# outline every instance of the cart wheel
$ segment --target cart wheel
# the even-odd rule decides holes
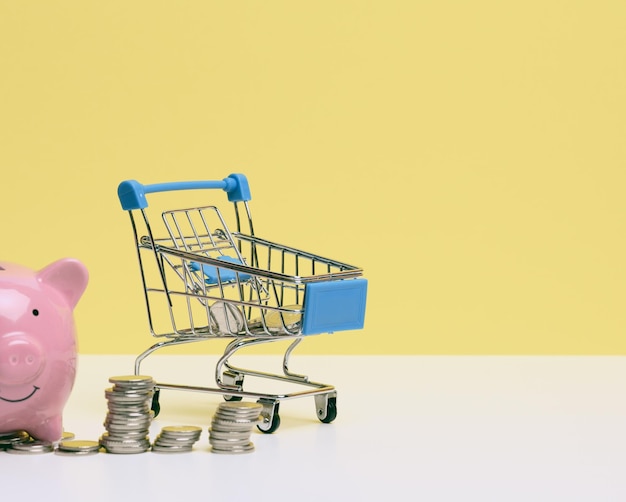
[[[263,433],[270,434],[274,432],[279,428],[280,424],[280,417],[278,414],[274,414],[266,423],[265,419],[261,424],[257,424],[257,428]]]
[[[160,411],[159,397],[160,393],[160,389],[159,389],[155,387],[154,389],[154,393],[152,398],[151,409],[154,413],[153,419],[154,418],[155,418],[159,415]]]
[[[270,434],[276,431],[280,425],[280,417],[278,413],[279,406],[279,402],[267,402],[262,400],[256,401],[264,405],[264,407],[261,413],[261,422],[257,426],[258,430],[266,434]]]
[[[242,389],[244,379],[244,375],[228,370],[222,374],[222,380],[224,384],[237,387],[237,390],[241,391]],[[235,395],[229,394],[224,394],[223,397],[225,401],[230,402],[236,402],[242,400],[242,396]]]
[[[318,410],[318,416],[319,420],[323,423],[330,423],[334,421],[337,416],[336,397],[330,397],[327,402],[326,411],[325,417],[320,418],[322,414],[322,410]]]

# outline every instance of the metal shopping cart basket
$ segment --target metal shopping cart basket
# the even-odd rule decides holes
[[[215,387],[203,387],[157,382],[152,405],[155,416],[159,413],[159,392],[163,389],[198,391],[223,395],[226,400],[254,399],[263,405],[259,430],[270,434],[280,426],[279,402],[289,399],[313,395],[319,421],[331,423],[337,416],[336,390],[333,386],[311,381],[307,376],[294,373],[289,369],[289,357],[305,336],[363,328],[365,314],[367,285],[360,268],[257,237],[254,233],[249,202],[251,198],[248,181],[243,174],[232,174],[222,180],[166,183],[145,185],[133,180],[123,181],[117,189],[122,208],[129,213],[136,246],[151,336],[161,339],[135,358],[135,374],[141,374],[141,363],[147,356],[164,347],[214,339],[227,339],[226,347],[215,367]],[[155,224],[149,221],[147,195],[161,192],[222,189],[234,208],[234,231],[230,230],[225,217],[216,205],[162,211]],[[282,373],[270,373],[233,366],[228,360],[243,347],[290,339],[282,360]],[[244,389],[245,376],[294,383],[297,391],[282,394],[254,392]]]

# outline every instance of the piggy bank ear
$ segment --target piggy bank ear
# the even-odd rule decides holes
[[[37,277],[40,282],[53,288],[59,292],[65,298],[72,309],[75,307],[85,290],[88,282],[88,272],[85,266],[79,261],[75,259],[65,258],[52,263],[37,273]]]

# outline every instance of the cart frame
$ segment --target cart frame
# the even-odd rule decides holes
[[[160,340],[138,355],[135,361],[134,374],[141,375],[141,363],[152,353],[166,347],[215,339],[231,339],[215,366],[215,388],[157,382],[152,405],[156,417],[160,410],[159,397],[161,389],[194,391],[221,395],[227,400],[254,399],[263,405],[258,430],[267,433],[273,432],[280,426],[279,403],[284,400],[310,396],[314,397],[317,417],[323,423],[331,423],[337,416],[337,392],[334,386],[310,380],[308,376],[292,372],[289,367],[290,355],[306,336],[345,330],[361,329],[364,325],[367,285],[361,268],[257,237],[255,233],[249,203],[251,195],[247,179],[243,174],[232,174],[222,180],[179,182],[144,185],[134,180],[123,181],[118,187],[118,195],[122,208],[130,215],[151,335]],[[230,229],[218,206],[210,205],[163,211],[161,217],[163,224],[158,229],[150,222],[147,195],[161,192],[216,189],[225,191],[234,208],[235,232]],[[280,340],[290,340],[282,358],[282,373],[270,373],[231,365],[230,358],[241,349]],[[274,380],[297,385],[301,390],[281,394],[254,392],[243,388],[246,376]]]

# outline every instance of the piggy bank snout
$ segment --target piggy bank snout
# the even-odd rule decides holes
[[[34,380],[41,372],[45,362],[44,352],[40,344],[34,338],[22,333],[15,333],[3,337],[0,341],[0,382],[4,384],[22,384]]]

